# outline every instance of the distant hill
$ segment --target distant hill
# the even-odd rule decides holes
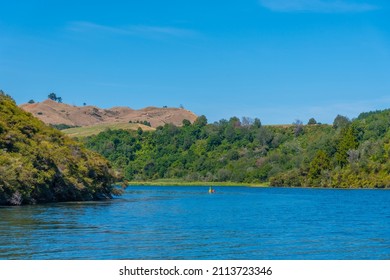
[[[115,190],[112,185],[116,180],[114,174],[106,160],[96,153],[87,150],[81,145],[57,130],[46,125],[41,121],[18,107],[12,99],[4,94],[0,94],[0,205],[10,205],[31,204],[47,202],[92,200],[110,197]]]
[[[49,99],[42,102],[30,104],[22,104],[20,107],[26,111],[31,113],[36,117],[40,119],[47,124],[57,125],[80,126],[89,126],[99,124],[105,124],[137,122],[146,122],[150,123],[152,127],[157,127],[168,123],[178,126],[182,125],[183,120],[188,119],[191,123],[196,120],[197,116],[190,111],[178,108],[165,108],[149,107],[139,110],[135,110],[128,107],[114,107],[110,109],[103,109],[93,106],[84,106],[80,107],[58,102]]]

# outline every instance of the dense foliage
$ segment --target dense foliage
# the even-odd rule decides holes
[[[153,132],[145,132],[141,130],[134,132],[121,130],[105,132],[85,139],[86,145],[109,159],[115,167],[121,170],[125,179],[138,181],[168,178],[190,181],[208,181],[256,183],[268,182],[275,186],[347,187],[390,187],[390,110],[362,114],[352,122],[347,118],[339,115],[335,119],[333,126],[317,124],[312,120],[308,126],[299,121],[290,126],[262,126],[259,119],[252,120],[245,118],[241,120],[235,117],[212,124],[207,124],[207,120],[203,115],[193,124],[184,120],[182,128],[167,124]]]
[[[42,202],[63,201],[88,200],[110,197],[114,190],[112,186],[114,179],[113,174],[106,160],[99,155],[84,148],[78,143],[70,139],[57,130],[48,126],[28,113],[19,108],[9,96],[0,93],[0,205],[10,205],[29,204]]]
[[[63,130],[71,128],[76,128],[80,126],[76,126],[64,124],[50,124],[50,126],[59,130]]]

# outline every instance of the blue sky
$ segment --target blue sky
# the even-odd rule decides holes
[[[390,2],[382,0],[247,0],[233,1],[207,0],[80,1],[0,1],[0,88],[14,97],[19,104],[31,99],[42,101],[53,91],[68,104],[80,105],[84,102],[106,108],[117,106],[128,106],[136,109],[148,106],[183,106],[199,115],[205,114],[210,122],[234,116],[258,117],[266,124],[293,123],[297,118],[306,123],[311,116],[322,123],[332,123],[337,113],[354,118],[361,112],[379,109],[390,108]]]

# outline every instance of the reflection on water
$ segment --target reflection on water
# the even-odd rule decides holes
[[[124,196],[110,201],[96,202],[79,202],[0,208],[0,259],[390,259],[390,191],[378,190],[330,190],[275,188],[219,188],[215,194],[208,194],[206,187],[130,187]]]

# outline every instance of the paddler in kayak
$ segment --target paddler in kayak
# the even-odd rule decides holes
[[[215,193],[215,191],[210,185],[209,190],[210,195],[211,193]]]

